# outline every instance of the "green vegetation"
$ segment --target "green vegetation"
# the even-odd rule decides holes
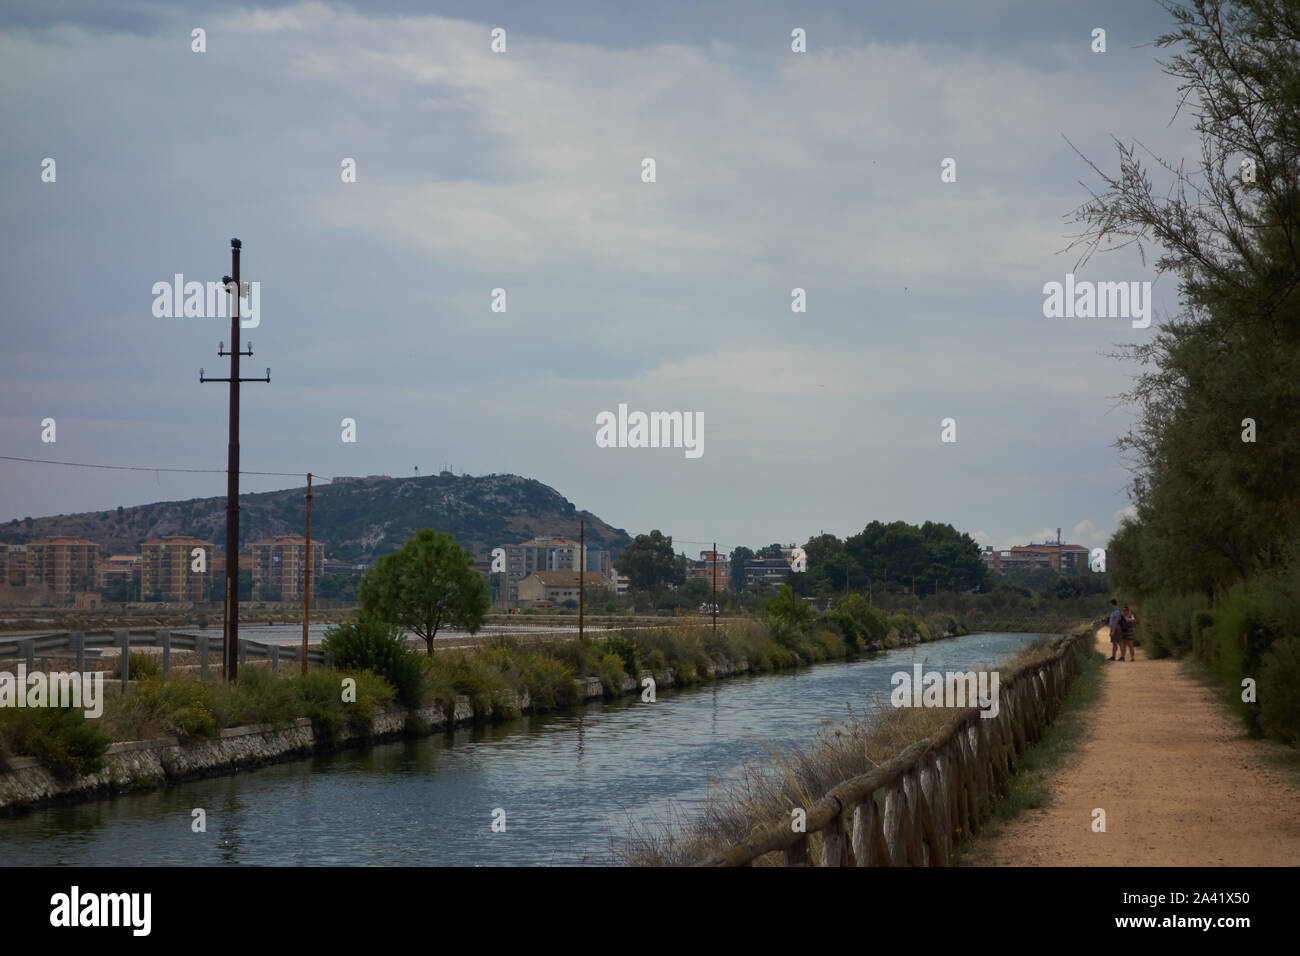
[[[129,652],[129,673],[131,681],[139,681],[161,677],[162,673],[162,663],[160,655],[142,652]],[[111,676],[120,680],[121,674],[121,660],[120,655],[114,664]]]
[[[214,737],[223,728],[288,721],[300,717],[310,717],[315,727],[332,740],[340,727],[348,726],[358,732],[368,732],[375,712],[395,701],[395,691],[386,680],[368,671],[311,671],[307,676],[277,677],[264,668],[244,667],[235,682],[229,685],[186,678],[146,681],[126,694],[109,696],[100,726],[115,739],[146,739],[172,735],[186,742]],[[357,684],[355,702],[343,702],[342,678],[353,678]]]
[[[1181,163],[1156,160],[1154,182],[1134,145],[1119,145],[1119,176],[1099,174],[1103,185],[1078,212],[1089,251],[1113,240],[1151,241],[1161,249],[1156,268],[1177,278],[1181,294],[1181,313],[1120,354],[1144,367],[1126,397],[1138,410],[1136,425],[1118,444],[1133,457],[1135,515],[1123,524],[1110,543],[1115,581],[1123,598],[1138,606],[1138,636],[1153,656],[1191,657],[1212,676],[1251,734],[1267,734],[1295,745],[1300,735],[1300,715],[1293,690],[1300,682],[1294,643],[1300,635],[1300,484],[1295,481],[1300,456],[1300,247],[1300,27],[1291,4],[1268,0],[1198,0],[1190,6],[1170,4],[1176,27],[1156,42],[1179,50],[1164,68],[1181,82],[1195,113],[1202,148],[1199,169],[1185,171]],[[1257,681],[1259,702],[1241,701],[1245,679]]]
[[[619,558],[619,570],[627,575],[634,589],[657,592],[666,584],[681,585],[685,579],[684,569],[672,551],[672,537],[665,537],[659,530],[654,530],[648,535],[637,535]]]
[[[87,721],[82,710],[73,708],[7,708],[0,708],[0,768],[8,767],[8,756],[32,756],[60,780],[68,780],[84,774],[98,773],[104,767],[104,754],[112,740]]]
[[[473,556],[458,545],[450,533],[423,527],[396,552],[378,559],[376,566],[365,573],[359,586],[363,617],[380,619],[414,632],[426,642],[428,655],[433,656],[433,642],[439,629],[444,626],[460,627],[475,634],[482,625],[491,603],[489,584],[473,569]]]
[[[846,590],[864,592],[869,587],[883,595],[891,586],[898,591],[910,590],[918,594],[928,594],[940,590],[967,590],[982,588],[988,580],[978,544],[968,535],[956,531],[951,525],[926,521],[921,527],[897,520],[888,524],[873,520],[863,531],[842,541],[833,535],[825,534],[810,539],[804,546],[807,557],[807,572],[792,576],[801,595],[810,596],[842,593]]]
[[[335,666],[342,669],[370,671],[385,679],[395,692],[396,698],[402,705],[412,709],[420,707],[424,701],[425,670],[418,655],[407,645],[401,628],[372,618],[363,617],[357,621],[344,623],[327,630],[321,645],[323,651],[333,654]]]

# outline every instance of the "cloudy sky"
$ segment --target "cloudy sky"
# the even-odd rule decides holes
[[[323,4],[17,3],[0,11],[0,198],[4,213],[0,436],[4,456],[122,465],[225,469],[227,390],[197,377],[227,374],[216,343],[229,339],[228,319],[154,316],[155,282],[219,280],[230,269],[229,238],[243,240],[243,279],[261,282],[250,375],[271,367],[272,383],[244,386],[242,451],[245,470],[341,475],[504,472],[536,478],[631,534],[659,528],[692,551],[699,542],[758,545],[857,532],[870,520],[946,521],[999,548],[1055,533],[1085,546],[1105,543],[1127,501],[1128,471],[1113,443],[1132,419],[1117,399],[1135,371],[1108,353],[1151,335],[1125,318],[1044,318],[1043,285],[1073,270],[1070,214],[1097,179],[1070,145],[1115,172],[1114,136],[1175,158],[1196,156],[1196,144],[1151,42],[1170,22],[1154,1],[926,0],[892,5],[737,3],[488,2]],[[106,471],[0,461],[0,520],[225,493],[225,475]],[[598,448],[596,416],[619,407],[703,414],[704,455],[689,459],[681,448]],[[1096,255],[1077,275],[1083,281],[1155,281],[1155,328],[1176,306],[1177,287],[1127,250]],[[291,478],[248,477],[244,492],[300,485]],[[807,312],[791,312],[792,289],[805,289]],[[791,51],[793,29],[806,30],[807,53]],[[942,419],[956,420],[956,442],[941,442]],[[943,159],[956,160],[956,182],[941,182]],[[342,442],[342,419],[356,420],[356,442]],[[1091,52],[1096,27],[1106,30],[1106,53]],[[494,28],[505,30],[505,53],[490,50]],[[643,159],[654,158],[656,182],[642,182]],[[505,312],[492,311],[492,289],[505,289]],[[56,420],[55,443],[41,441],[45,418]],[[205,30],[206,53],[192,51],[194,29]],[[41,180],[44,159],[55,160],[55,182]],[[356,161],[356,182],[343,182],[344,160]]]

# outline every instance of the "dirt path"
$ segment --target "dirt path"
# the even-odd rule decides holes
[[[1100,700],[1088,715],[1089,729],[1063,767],[1051,778],[1051,804],[1003,825],[1001,831],[976,841],[968,861],[974,865],[1045,866],[1094,866],[1117,865],[1190,866],[1300,865],[1300,789],[1286,772],[1264,759],[1270,744],[1248,738],[1209,690],[1185,675],[1176,660],[1148,660],[1139,647],[1136,662],[1106,663]],[[1091,832],[1093,808],[1106,810],[1106,833]],[[1109,638],[1104,627],[1096,635],[1098,649],[1110,656]]]

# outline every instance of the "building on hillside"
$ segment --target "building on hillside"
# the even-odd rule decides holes
[[[561,603],[566,600],[579,600],[579,573],[575,571],[538,571],[531,574],[518,584],[518,604],[525,606],[546,602]],[[589,590],[595,587],[609,587],[609,579],[602,575],[587,575],[582,576],[582,584]]]
[[[711,586],[716,583],[718,590],[724,590],[730,585],[730,571],[729,558],[724,556],[720,552],[708,551],[701,551],[699,561],[688,562],[686,574],[687,579],[703,579]]]
[[[26,546],[26,584],[48,588],[56,598],[69,598],[76,593],[93,590],[96,585],[95,569],[98,561],[99,547],[97,543],[69,536],[58,536],[31,542]]]
[[[181,602],[202,602],[214,599],[213,581],[213,543],[186,535],[167,535],[160,538],[147,540],[142,544],[140,562],[141,598],[145,600],[159,600]]]
[[[306,556],[306,537],[285,535],[253,542],[251,566],[253,577],[253,595],[255,600],[266,600],[268,594],[273,597],[277,591],[281,601],[301,601],[303,597],[303,586]],[[316,597],[319,582],[325,563],[323,543],[313,539],[311,548],[312,598]]]
[[[9,585],[9,546],[0,541],[0,587],[5,587]]]

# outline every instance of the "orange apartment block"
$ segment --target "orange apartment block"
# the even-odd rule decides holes
[[[97,581],[95,572],[99,554],[99,544],[67,535],[32,541],[26,547],[26,582],[28,586],[46,587],[57,598],[69,597],[77,593],[95,590]]]
[[[185,535],[170,535],[147,541],[142,545],[141,562],[141,596],[147,600],[159,593],[165,601],[200,602],[213,599],[212,587],[213,543]],[[194,553],[196,548],[202,551],[202,560]]]
[[[277,588],[283,601],[301,601],[303,596],[303,584],[306,555],[306,539],[301,536],[278,536],[251,543],[252,555],[253,591],[255,599],[261,599],[264,588]],[[324,544],[313,539],[311,555],[312,583],[312,598],[316,596],[318,584],[324,567]]]

